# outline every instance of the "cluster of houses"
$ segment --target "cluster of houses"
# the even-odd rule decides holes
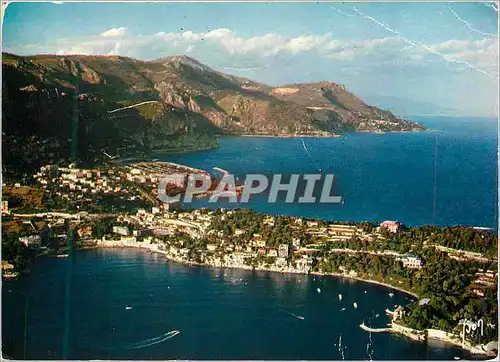
[[[487,270],[482,272],[477,272],[475,275],[475,280],[471,283],[470,288],[473,293],[480,297],[484,297],[486,289],[494,287],[497,283],[497,279],[498,275],[497,271],[491,270]]]
[[[50,248],[57,248],[67,246],[68,235],[70,229],[74,229],[75,234],[82,245],[91,245],[95,244],[92,235],[92,217],[86,212],[83,211],[75,214],[56,212],[47,212],[34,214],[30,217],[25,216],[15,217],[4,225],[10,230],[14,227],[16,230],[23,229],[18,238],[19,243],[30,249],[39,250],[46,250]]]
[[[198,239],[206,235],[215,235],[218,242],[206,244],[204,249],[196,250],[199,255],[201,262],[217,266],[249,268],[253,261],[258,260],[263,264],[267,256],[272,259],[271,265],[266,265],[266,269],[271,269],[286,272],[308,272],[312,264],[312,258],[308,255],[300,255],[300,239],[294,239],[291,244],[280,244],[275,248],[267,247],[265,239],[259,234],[253,234],[250,242],[243,244],[226,239],[221,231],[210,229],[215,212],[207,210],[195,210],[191,212],[169,212],[157,207],[153,207],[150,212],[143,209],[138,210],[136,214],[120,215],[111,229],[114,235],[111,239],[101,241],[108,246],[129,246],[153,248],[176,260],[185,261],[190,261],[188,257],[190,250],[184,247],[183,239],[167,241],[162,236],[175,236],[181,234],[187,235],[194,239]],[[235,229],[234,236],[241,236],[247,232],[242,229]],[[298,255],[294,258],[294,262],[290,263],[291,252]],[[271,222],[269,217],[266,222]]]
[[[183,233],[194,239],[198,239],[204,235],[211,222],[212,211],[207,211],[195,210],[190,213],[183,212],[179,213],[175,212],[170,212],[161,207],[152,207],[151,212],[149,212],[144,209],[140,209],[134,214],[122,214],[117,217],[117,225],[113,226],[113,233],[121,236],[123,241],[125,237],[127,240],[136,241],[141,240],[145,238],[164,235],[174,236]]]
[[[56,165],[46,165],[41,167],[39,172],[34,175],[35,179],[41,184],[42,188],[47,188],[50,183],[61,188],[61,190],[55,193],[60,197],[65,198],[69,198],[67,190],[79,192],[78,198],[83,198],[86,194],[90,195],[99,193],[106,194],[127,193],[127,191],[122,185],[123,177],[118,171],[113,169],[106,171],[95,169],[84,169],[68,167],[60,167]]]
[[[266,264],[266,269],[291,272],[308,272],[312,264],[312,253],[326,241],[344,241],[349,240],[355,236],[367,239],[377,238],[376,234],[367,233],[357,225],[335,224],[320,225],[319,221],[310,220],[305,222],[300,218],[293,218],[290,227],[295,228],[305,228],[306,233],[320,237],[318,245],[301,245],[301,238],[292,238],[291,242],[270,247],[262,235],[255,233],[248,237],[246,230],[237,228],[232,231],[233,235],[225,235],[223,231],[211,228],[215,212],[207,210],[199,209],[189,212],[172,212],[162,207],[153,207],[150,212],[140,208],[135,214],[123,214],[118,216],[116,223],[113,227],[114,241],[123,246],[158,244],[157,249],[177,260],[188,261],[189,249],[185,248],[181,239],[166,239],[161,236],[176,236],[183,234],[197,240],[205,236],[212,236],[209,243],[197,248],[196,252],[202,262],[217,266],[248,267],[256,264]],[[419,257],[409,254],[405,254],[399,258],[405,268],[419,268],[423,267],[423,262]],[[265,225],[274,226],[276,217],[266,216],[263,221]],[[229,215],[234,212],[229,210],[224,212]],[[247,240],[245,243],[237,240]]]
[[[166,175],[179,174],[187,176],[190,173],[200,173],[207,174],[206,172],[185,166],[167,162],[146,162],[120,167],[116,167],[105,170],[95,169],[85,169],[73,167],[61,167],[57,165],[46,165],[41,167],[34,177],[43,189],[51,188],[55,191],[55,195],[64,199],[69,199],[74,197],[80,201],[85,201],[92,202],[92,197],[99,194],[106,195],[113,195],[125,197],[130,200],[135,200],[141,196],[137,194],[136,189],[129,190],[125,181],[130,181],[138,185],[147,186],[147,189],[156,189],[159,183]],[[172,209],[179,205],[170,205]]]
[[[184,175],[185,178],[190,174],[201,174],[208,175],[207,172],[186,166],[168,162],[143,162],[141,163],[137,163],[129,166],[125,166],[127,180],[141,184],[148,183],[152,186],[157,186],[160,181],[167,175]]]

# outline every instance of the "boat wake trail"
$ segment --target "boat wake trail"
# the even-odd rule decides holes
[[[287,314],[292,316],[298,319],[302,320],[306,319],[303,316],[299,315],[285,309],[280,309]]]
[[[371,336],[371,332],[369,332],[369,342],[367,343],[366,350],[367,356],[369,361],[373,361],[373,352],[374,352],[373,348],[373,344]]]
[[[180,331],[176,330],[174,330],[159,336],[131,344],[126,347],[126,349],[139,349],[147,347],[161,343],[169,339],[174,337],[180,333]]]
[[[339,337],[338,345],[338,349],[341,355],[341,360],[345,360],[345,358],[344,349],[348,347],[346,346],[342,346],[342,333]]]
[[[312,156],[307,148],[305,143],[303,139],[301,139],[302,144],[304,149],[308,155],[312,158]]]
[[[301,138],[302,145],[305,151],[314,163],[316,167],[321,173],[321,169],[315,160],[312,156],[307,147],[303,139]]]

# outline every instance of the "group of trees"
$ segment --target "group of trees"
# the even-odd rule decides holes
[[[16,270],[23,270],[29,263],[35,252],[27,247],[19,241],[19,235],[16,233],[2,233],[2,259],[12,264]]]
[[[97,239],[101,239],[104,236],[112,232],[112,228],[114,223],[116,220],[116,218],[110,217],[108,218],[98,219],[92,226],[92,236]]]
[[[236,244],[246,244],[252,239],[254,234],[260,234],[265,241],[268,247],[276,247],[281,244],[289,244],[296,235],[301,234],[290,227],[291,222],[291,218],[279,216],[274,219],[274,225],[265,222],[265,215],[259,214],[247,209],[235,210],[231,213],[224,213],[216,214],[209,229],[214,231],[223,233],[225,239],[230,240]],[[237,229],[245,230],[244,234],[236,236],[234,234]]]
[[[492,258],[497,255],[497,245],[498,239],[496,234],[487,230],[475,229],[457,226],[454,227],[436,228],[430,237],[429,241],[436,244],[451,248],[481,253]]]
[[[486,289],[485,297],[480,298],[473,293],[470,287],[475,278],[475,274],[479,271],[490,269],[497,269],[496,263],[487,264],[475,262],[457,262],[449,258],[445,253],[430,248],[424,250],[423,255],[426,261],[425,268],[413,274],[411,279],[412,289],[422,298],[429,298],[429,303],[425,305],[411,304],[407,309],[403,322],[409,326],[416,329],[435,328],[451,331],[456,328],[460,329],[459,321],[464,319],[473,320],[483,319],[484,323],[485,338],[492,339],[498,335],[497,324],[498,309],[497,304],[497,289],[496,285]]]
[[[330,253],[319,257],[317,262],[313,267],[315,271],[319,271],[327,273],[340,273],[352,271],[356,272],[358,276],[364,278],[392,284],[396,286],[411,289],[411,276],[414,271],[403,268],[401,262],[394,257],[366,254],[356,254]]]

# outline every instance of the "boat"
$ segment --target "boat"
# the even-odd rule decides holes
[[[319,288],[317,288],[317,292],[320,293],[321,293],[321,289]]]
[[[69,254],[59,254],[55,257],[60,258],[64,258],[69,256]]]
[[[342,294],[338,294],[338,298],[340,302],[341,301],[343,297]]]
[[[341,310],[341,311],[345,311],[346,309],[344,306]]]
[[[356,310],[358,306],[356,302],[354,302],[353,305],[353,306]]]
[[[391,298],[395,295],[391,292],[390,291],[389,295]]]
[[[132,306],[126,306],[125,309],[127,310],[131,310],[132,308]]]
[[[367,294],[367,292],[368,291],[364,290],[364,294]]]

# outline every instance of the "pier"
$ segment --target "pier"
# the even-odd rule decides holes
[[[366,326],[364,323],[360,324],[360,328],[366,331],[375,333],[379,333],[390,332],[392,331],[392,326],[391,328],[389,324],[389,327],[383,328],[374,328]]]

